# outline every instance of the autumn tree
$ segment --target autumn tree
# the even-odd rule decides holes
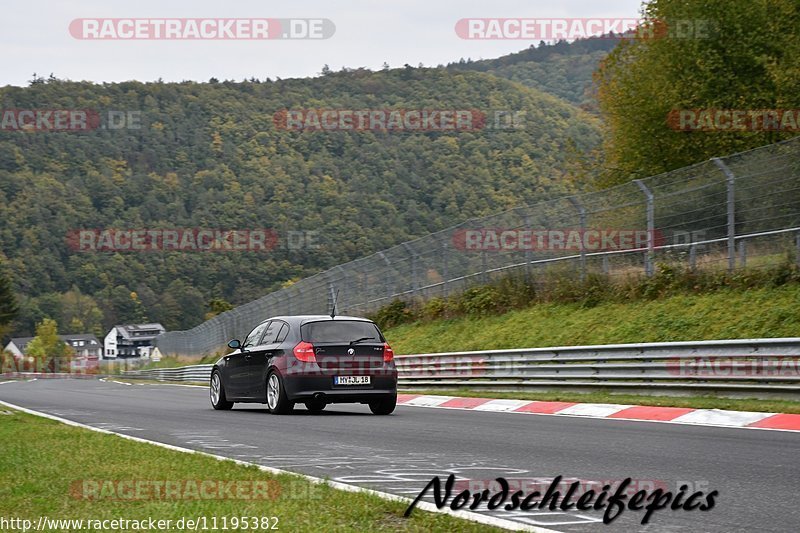
[[[0,339],[7,334],[11,324],[18,314],[19,308],[13,291],[11,285],[10,279],[6,274],[0,262]]]
[[[750,131],[677,131],[668,121],[671,112],[678,110],[721,109],[729,110],[794,109],[800,107],[800,61],[798,53],[800,49],[800,4],[795,0],[652,0],[644,6],[644,27],[636,38],[623,40],[605,60],[595,76],[598,87],[598,98],[605,125],[604,140],[608,171],[602,181],[605,186],[678,168],[711,158],[771,143],[794,136],[798,132]]]
[[[233,305],[223,299],[219,298],[214,298],[208,302],[207,306],[209,310],[205,315],[204,319],[208,320],[219,314],[229,310],[233,309]]]
[[[59,338],[58,334],[56,321],[46,317],[36,328],[36,335],[27,346],[26,355],[33,357],[36,362],[36,367],[40,369],[52,364],[52,369],[56,370],[63,364],[68,363],[74,354],[72,347]]]

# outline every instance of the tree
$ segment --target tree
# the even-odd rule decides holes
[[[71,290],[61,295],[61,308],[60,323],[69,325],[69,333],[91,333],[102,337],[103,329],[103,314],[93,297],[83,294],[77,286],[73,286]]]
[[[626,181],[633,175],[649,175],[671,170],[701,161],[771,143],[797,135],[795,131],[678,131],[668,120],[669,114],[684,110],[716,109],[731,110],[796,109],[800,104],[798,59],[797,52],[800,47],[800,5],[794,0],[651,0],[644,8],[644,29],[636,38],[623,40],[604,61],[595,76],[601,113],[605,121],[605,149],[608,167],[615,169],[606,176],[603,185],[610,185]]]
[[[98,300],[105,309],[106,324],[140,323],[147,321],[147,313],[136,292],[131,291],[126,285],[119,285],[115,287],[106,287],[100,294]]]
[[[19,312],[19,308],[14,294],[12,290],[10,279],[5,273],[0,263],[0,339],[7,334],[11,324]]]
[[[204,318],[203,308],[205,303],[202,294],[194,287],[190,286],[181,280],[174,280],[165,291],[163,299],[165,312],[165,319],[164,326],[169,330],[179,330],[188,329],[202,322]]]
[[[208,320],[219,314],[229,310],[233,309],[233,305],[223,299],[219,298],[214,298],[208,302],[207,306],[209,310],[205,315],[204,319]]]
[[[59,338],[57,331],[57,324],[55,320],[46,318],[36,327],[36,336],[32,339],[28,345],[26,355],[33,357],[37,363],[37,368],[42,368],[46,362],[52,361],[56,365],[68,362],[74,353],[71,347]]]
[[[278,289],[283,281],[301,278],[475,216],[481,216],[535,201],[541,189],[550,194],[563,193],[564,145],[572,138],[578,150],[597,145],[600,125],[568,103],[484,72],[410,68],[372,72],[360,68],[307,79],[278,80],[272,83],[142,83],[133,81],[106,85],[65,81],[22,88],[0,87],[0,100],[7,109],[30,107],[30,102],[47,101],[67,109],[79,99],[86,108],[133,109],[141,110],[143,126],[128,135],[93,134],[90,144],[83,135],[4,135],[0,143],[0,248],[7,257],[20,307],[15,333],[31,337],[44,317],[55,319],[63,331],[79,327],[94,332],[95,304],[102,311],[105,330],[116,324],[157,321],[172,329],[187,329],[203,321],[212,297],[239,305]],[[284,109],[502,109],[524,111],[531,119],[525,129],[495,130],[488,128],[464,132],[432,131],[411,132],[349,131],[304,134],[274,126],[274,111]],[[279,236],[268,250],[201,253],[191,250],[109,252],[134,240],[130,237],[98,238],[112,229],[269,229]],[[317,247],[295,246],[289,235],[318,232]],[[95,244],[84,250],[79,233]],[[161,117],[148,125],[146,117]]]

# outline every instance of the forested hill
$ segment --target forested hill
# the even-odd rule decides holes
[[[592,95],[592,76],[600,63],[619,42],[620,37],[604,36],[579,40],[572,42],[562,41],[550,44],[542,43],[519,52],[492,59],[472,61],[463,60],[446,66],[452,70],[470,70],[490,73],[557,96],[591,111],[596,110],[596,104]]]
[[[0,88],[2,109],[88,109],[97,111],[104,126],[110,111],[133,112],[140,128],[66,132],[0,131],[0,254],[20,294],[22,311],[13,335],[30,335],[36,322],[47,315],[59,321],[61,333],[78,329],[99,332],[114,323],[138,320],[161,321],[170,329],[191,327],[202,321],[207,313],[252,300],[292,280],[473,217],[528,203],[544,194],[562,194],[570,187],[564,177],[567,155],[593,148],[600,142],[596,120],[564,101],[487,74],[436,69],[407,68],[374,72],[361,70],[326,74],[317,78],[276,81],[97,84],[37,79],[27,88]],[[190,228],[194,227],[229,229],[272,228],[283,239],[272,252],[183,253],[179,252],[114,253],[74,251],[66,242],[71,230],[90,228]],[[274,114],[285,109],[468,109],[488,114],[483,129],[444,132],[328,131],[287,131],[276,126]],[[281,250],[288,231],[315,230],[319,249]],[[523,122],[510,129],[495,129],[494,112],[522,111]]]

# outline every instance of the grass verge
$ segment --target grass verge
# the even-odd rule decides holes
[[[787,400],[774,400],[726,398],[699,396],[674,397],[609,393],[605,392],[582,393],[560,392],[496,392],[463,388],[448,390],[406,390],[401,393],[503,399],[513,399],[537,401],[557,401],[583,403],[603,403],[708,409],[800,414],[800,402]]]
[[[396,326],[383,331],[397,354],[413,354],[437,352],[644,342],[655,342],[800,336],[800,284],[743,290],[730,289],[704,294],[681,294],[660,299],[601,303],[590,308],[578,303],[544,303],[502,314],[477,317],[467,316],[449,319],[425,320]]]
[[[325,485],[315,485],[295,476],[268,474],[253,466],[245,466],[196,454],[187,454],[66,425],[50,420],[3,408],[0,414],[0,440],[3,444],[3,452],[0,456],[0,516],[32,519],[34,524],[42,516],[57,519],[109,520],[114,519],[141,520],[149,517],[166,520],[206,517],[208,525],[215,516],[220,524],[223,516],[228,518],[228,528],[237,531],[266,531],[259,528],[232,528],[232,517],[278,517],[278,529],[294,531],[501,531],[487,526],[444,515],[415,511],[408,520],[402,517],[406,504],[398,502],[390,502],[369,494],[344,492]],[[151,481],[197,482],[206,480],[238,483],[265,482],[269,488],[266,499],[238,499],[148,498],[135,500],[123,497],[122,490],[107,488],[124,486],[107,484],[99,491],[89,491],[97,499],[83,499],[84,479],[91,483],[114,479],[118,482]],[[53,531],[80,530],[75,526],[48,530]]]

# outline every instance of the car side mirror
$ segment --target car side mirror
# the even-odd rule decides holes
[[[242,349],[241,343],[238,339],[234,339],[230,341],[229,341],[227,345],[230,348],[235,350],[238,349]]]

